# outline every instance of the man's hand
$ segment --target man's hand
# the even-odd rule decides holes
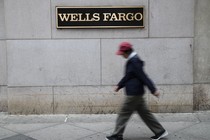
[[[160,95],[159,91],[155,91],[155,92],[156,93],[152,94],[158,98],[160,97]]]
[[[119,91],[119,87],[117,86],[116,85],[114,91],[117,92]]]

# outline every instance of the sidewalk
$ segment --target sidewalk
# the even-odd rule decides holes
[[[115,122],[117,116],[112,114],[104,115],[69,115],[67,122],[64,122],[66,115],[31,115],[27,116],[17,115],[9,115],[0,113],[0,140],[104,140],[105,136],[113,131]],[[210,112],[198,112],[196,113],[177,113],[173,114],[169,113],[159,114],[154,114],[157,118],[166,129],[168,130],[169,134],[165,140],[210,140]],[[129,122],[124,135],[124,140],[150,140],[150,138],[153,134],[145,125],[139,118],[135,113]]]

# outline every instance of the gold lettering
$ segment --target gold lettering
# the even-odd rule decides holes
[[[121,20],[126,21],[126,17],[125,13],[118,13],[119,17],[119,21],[123,21]]]
[[[133,21],[134,20],[133,13],[127,13],[126,15],[126,19],[129,21]],[[129,17],[130,17],[130,18],[129,19]]]
[[[119,21],[116,14],[114,13],[113,13],[109,21]]]
[[[77,21],[86,21],[86,19],[84,18],[82,18],[83,13],[82,15],[82,13],[77,14],[79,15],[79,20]]]
[[[103,21],[108,21],[108,19],[107,18],[111,16],[111,13],[103,13],[104,17]]]
[[[92,21],[90,18],[90,13],[85,13],[86,17],[86,21]]]
[[[92,21],[99,21],[100,19],[100,14],[99,13],[95,13],[93,14],[93,18],[94,20]]]
[[[58,16],[59,20],[63,21],[61,22],[69,21],[74,22],[78,21],[83,22],[99,21],[101,20],[100,13],[92,13],[94,14],[90,13],[59,13]],[[143,14],[139,12],[140,13],[103,13],[103,21],[132,21],[136,20],[134,21],[139,21],[143,20]]]
[[[65,20],[66,21],[70,20],[69,19],[70,14],[58,14],[62,22],[63,21]]]
[[[71,21],[78,21],[78,17],[77,19],[78,15],[79,14],[74,13],[70,14],[71,16]]]
[[[134,16],[135,20],[140,21],[144,18],[143,17],[142,13],[136,13]]]

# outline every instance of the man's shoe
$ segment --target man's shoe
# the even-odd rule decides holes
[[[121,136],[107,136],[105,140],[123,140],[123,137]]]
[[[168,134],[168,132],[166,130],[164,131],[163,132],[156,135],[150,138],[153,140],[160,140],[162,138],[167,136]]]

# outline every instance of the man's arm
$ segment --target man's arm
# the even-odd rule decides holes
[[[120,81],[117,85],[115,89],[116,93],[117,92],[122,88],[124,87],[126,82],[132,78],[132,72],[130,71],[131,72],[127,72],[126,74]]]
[[[143,65],[140,63],[136,62],[132,62],[132,66],[134,67],[134,73],[137,78],[141,81],[143,82],[143,84],[147,86],[153,95],[154,94],[155,96],[159,96],[159,95],[156,89],[154,84],[150,78],[148,78],[148,77],[143,70]]]

